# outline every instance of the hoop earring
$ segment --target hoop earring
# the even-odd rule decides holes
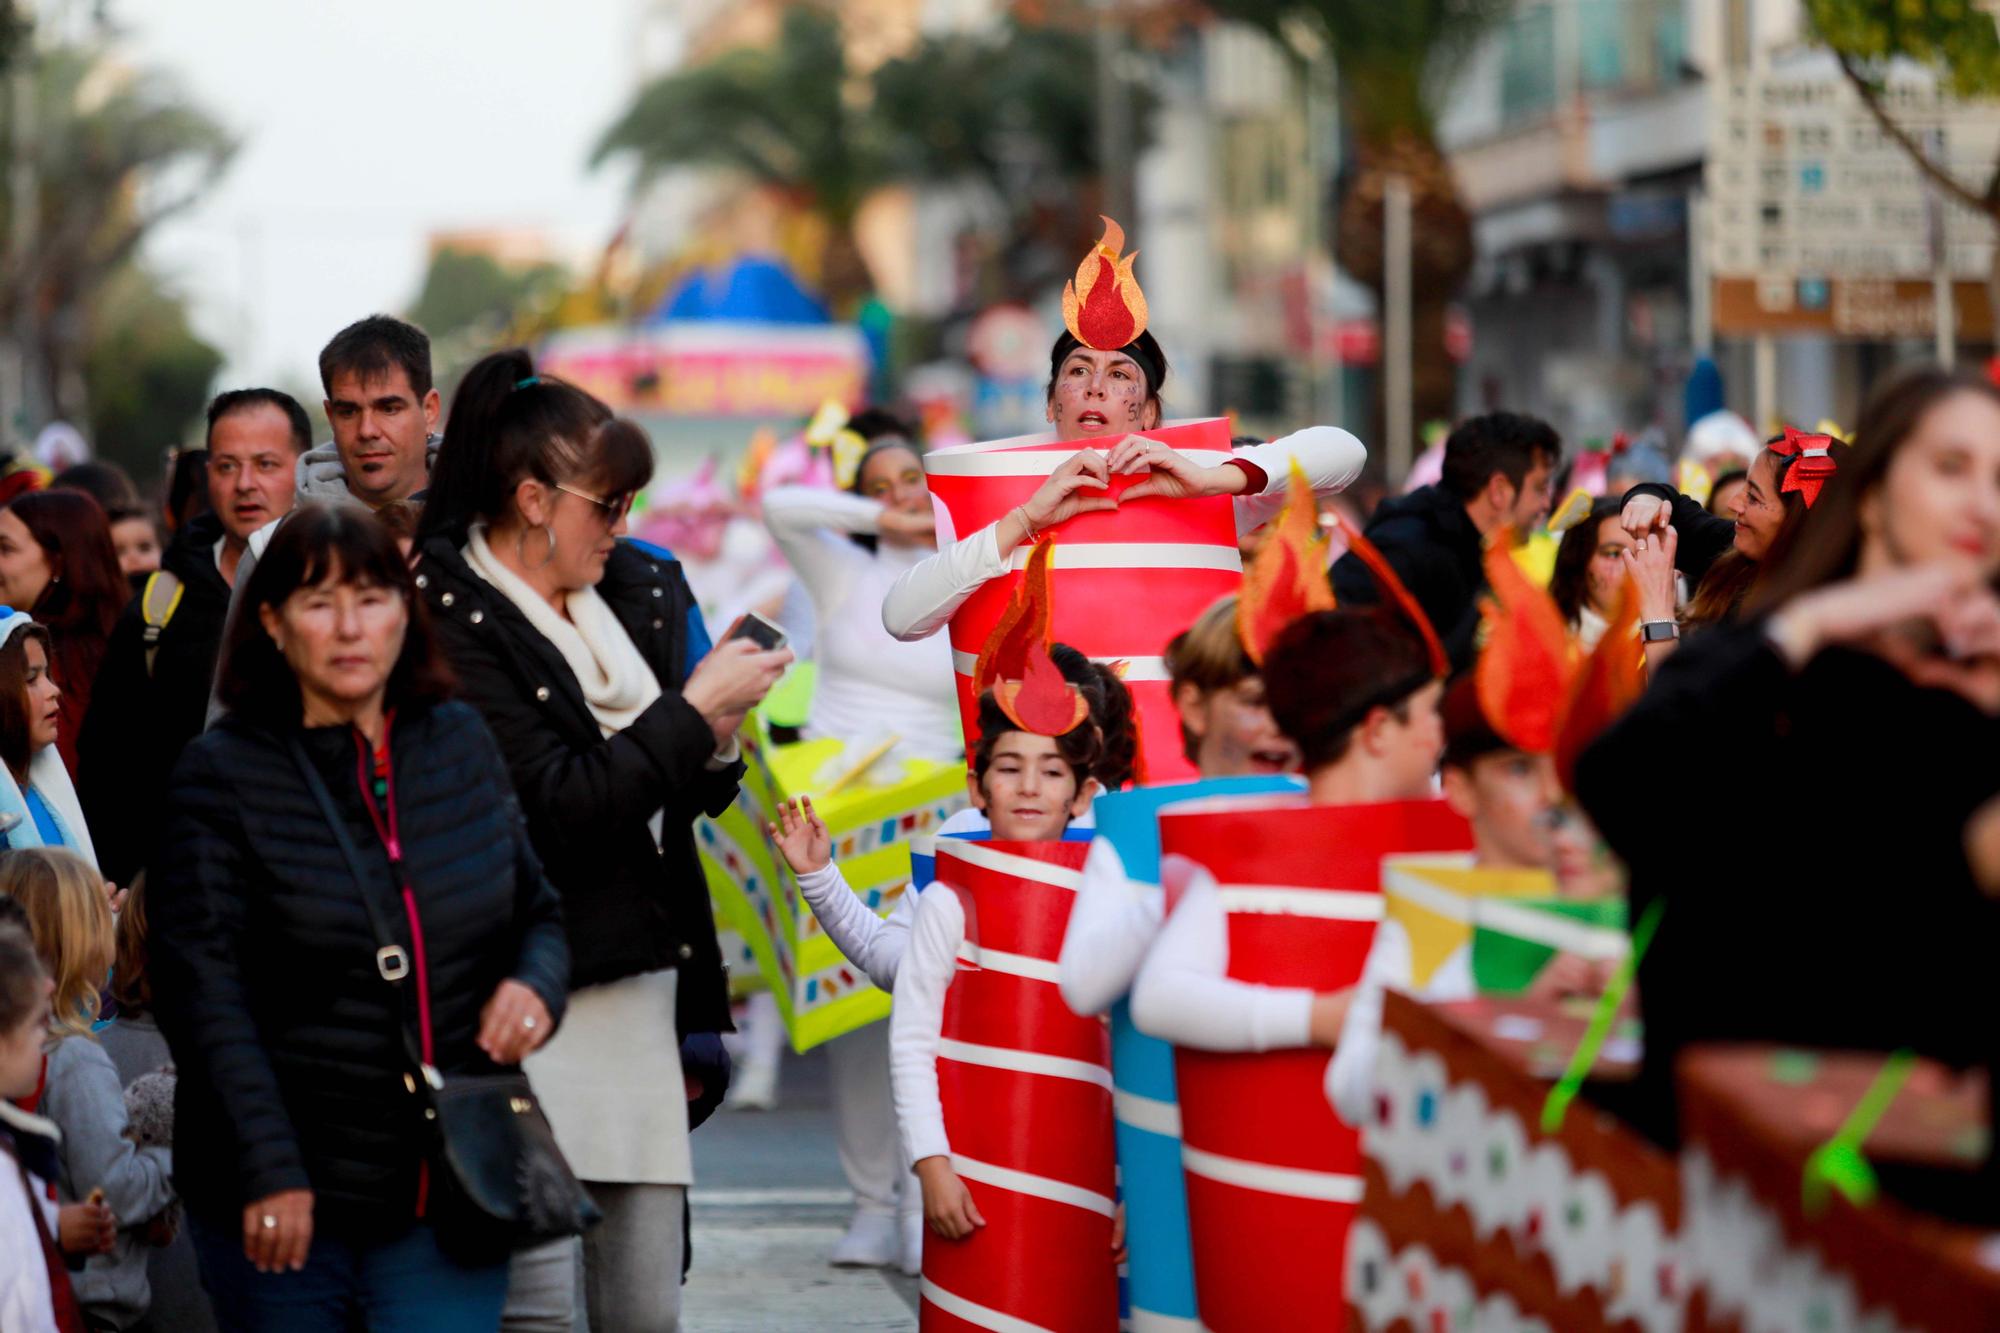
[[[517,556],[524,569],[538,570],[547,566],[553,559],[556,553],[556,541],[552,528],[545,525],[536,525],[523,531],[517,539]],[[526,556],[526,531],[539,530],[544,532],[547,538],[547,552],[543,560],[538,563],[530,563]]]

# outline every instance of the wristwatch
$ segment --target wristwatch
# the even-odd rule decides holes
[[[1674,621],[1666,620],[1643,621],[1640,627],[1642,642],[1677,641],[1680,636],[1680,626]]]

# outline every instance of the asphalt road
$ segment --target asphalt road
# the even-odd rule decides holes
[[[825,1257],[844,1229],[853,1205],[836,1157],[824,1053],[786,1057],[777,1110],[753,1112],[725,1108],[694,1134],[693,1267],[684,1295],[682,1327],[690,1333],[816,1333],[820,1330],[916,1330],[916,1283],[893,1270],[832,1268]]]

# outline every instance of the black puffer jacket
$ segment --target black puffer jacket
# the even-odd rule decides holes
[[[1488,588],[1483,567],[1483,538],[1466,512],[1465,502],[1435,483],[1381,502],[1363,533],[1376,546],[1426,614],[1457,671],[1471,665],[1479,621],[1478,596]],[[1346,554],[1335,563],[1330,576],[1340,605],[1375,605],[1384,597],[1365,564],[1354,554]]]
[[[697,814],[720,814],[734,800],[743,764],[709,767],[717,745],[706,720],[682,698],[691,593],[678,565],[619,543],[597,588],[652,670],[664,693],[636,721],[611,737],[604,736],[567,661],[512,603],[470,569],[451,537],[438,536],[423,546],[418,572],[439,640],[459,679],[461,697],[479,708],[499,742],[543,864],[563,897],[576,986],[599,984],[668,967],[679,968],[677,1022],[681,1033],[729,1030],[726,977],[691,828]],[[656,844],[648,823],[663,809],[662,837]]]
[[[158,1017],[179,1065],[175,1182],[192,1211],[232,1228],[244,1205],[281,1189],[311,1188],[317,1228],[365,1239],[390,1237],[411,1223],[427,1136],[419,1099],[404,1082],[409,1063],[399,1024],[415,1024],[414,975],[398,991],[376,972],[376,937],[350,869],[283,741],[249,723],[228,716],[187,747],[174,773],[159,877],[148,892]],[[471,707],[447,703],[395,719],[390,743],[405,864],[423,925],[437,1066],[447,1073],[493,1072],[475,1043],[481,1010],[499,982],[513,977],[533,988],[559,1022],[567,992],[568,958],[557,895],[541,872],[490,734]],[[315,727],[300,734],[374,880],[373,888],[403,947],[412,948],[387,859],[362,799],[355,731]]]
[[[213,549],[224,533],[219,517],[207,511],[189,521],[163,554],[162,568],[181,581],[181,599],[160,633],[152,671],[147,670],[144,620],[140,597],[129,603],[112,635],[78,742],[81,771],[77,789],[105,877],[128,886],[157,854],[167,780],[182,749],[203,730],[231,589],[216,566]]]

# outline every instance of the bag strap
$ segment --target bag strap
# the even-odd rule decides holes
[[[396,941],[372,888],[372,881],[326,784],[296,735],[288,735],[285,742],[294,763],[315,800],[340,849],[356,885],[378,943],[375,957],[378,974],[396,990],[400,1004],[402,997],[402,982],[410,973],[409,953]],[[442,1082],[434,1069],[425,1061],[407,1023],[398,1022],[408,1056],[435,1090]]]
[[[185,591],[185,585],[171,571],[159,570],[148,575],[140,600],[140,608],[144,626],[143,637],[147,675],[152,675],[162,632],[177,610]]]

